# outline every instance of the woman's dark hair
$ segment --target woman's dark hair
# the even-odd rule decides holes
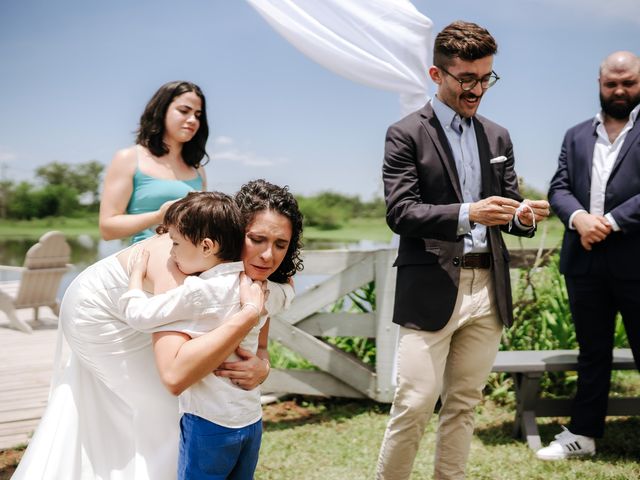
[[[207,163],[209,158],[205,148],[209,133],[206,111],[206,103],[204,95],[200,87],[190,82],[184,81],[176,81],[167,83],[160,87],[147,104],[140,119],[140,123],[137,133],[136,143],[145,147],[154,155],[160,157],[170,152],[168,146],[164,143],[165,119],[168,108],[174,98],[188,92],[194,92],[200,99],[202,103],[202,110],[199,118],[200,126],[192,139],[184,144],[182,150],[182,156],[185,163],[190,166],[197,168]]]
[[[296,199],[289,191],[287,186],[281,188],[262,179],[257,179],[244,184],[235,195],[235,200],[242,213],[246,225],[250,225],[258,213],[267,210],[277,212],[290,220],[292,228],[292,236],[285,256],[280,266],[269,276],[269,280],[279,283],[284,283],[298,271],[304,269],[300,253],[302,246],[303,216],[299,209]]]
[[[206,238],[216,241],[219,247],[217,258],[226,261],[239,261],[244,243],[245,224],[243,215],[232,197],[220,192],[190,192],[187,196],[173,203],[167,210],[163,222],[155,231],[159,234],[167,233],[170,226],[176,228],[181,235],[196,245]]]

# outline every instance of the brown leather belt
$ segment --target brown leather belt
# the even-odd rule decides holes
[[[471,253],[461,256],[461,267],[468,269],[487,269],[491,268],[492,260],[492,255],[488,251],[483,253]]]

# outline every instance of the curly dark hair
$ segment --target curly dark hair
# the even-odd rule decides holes
[[[208,163],[209,157],[205,149],[209,133],[209,129],[206,111],[206,100],[200,87],[193,83],[185,81],[174,81],[162,85],[147,104],[140,119],[140,123],[137,133],[136,143],[145,147],[154,155],[160,157],[169,153],[169,149],[164,142],[165,124],[166,113],[171,102],[177,97],[188,92],[194,92],[200,99],[202,103],[202,109],[199,119],[200,125],[194,137],[183,145],[182,156],[185,163],[190,166],[197,168]]]
[[[235,196],[235,200],[243,215],[246,225],[250,225],[257,213],[266,210],[270,210],[281,214],[290,220],[292,228],[292,236],[288,249],[282,262],[276,271],[269,276],[269,280],[279,283],[284,283],[297,272],[303,270],[303,264],[299,254],[302,247],[303,216],[299,209],[296,199],[289,191],[288,186],[281,187],[270,183],[262,179],[250,181],[242,186]]]
[[[434,65],[442,67],[448,67],[455,57],[465,61],[474,61],[497,53],[497,43],[488,30],[474,23],[459,20],[453,22],[444,28],[436,37],[434,44],[434,50],[433,59]]]

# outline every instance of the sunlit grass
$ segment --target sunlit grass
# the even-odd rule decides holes
[[[334,401],[306,403],[304,408],[312,413],[301,420],[292,418],[276,423],[267,422],[256,477],[260,480],[310,480],[321,479],[358,480],[374,478],[378,452],[388,417],[388,406],[368,401]],[[476,428],[467,469],[467,478],[477,480],[624,480],[640,478],[640,419],[636,417],[608,417],[605,437],[597,443],[598,455],[589,459],[560,462],[545,462],[537,460],[525,442],[512,438],[513,409],[486,402],[478,410]],[[435,414],[428,426],[416,459],[412,480],[432,479],[437,416]],[[569,419],[554,419],[539,420],[542,439],[546,445]]]
[[[36,239],[48,231],[55,230],[60,231],[68,237],[76,237],[80,235],[88,235],[95,238],[99,238],[98,218],[95,216],[84,218],[52,217],[43,219],[25,220],[0,220],[0,239],[18,239],[31,238]]]

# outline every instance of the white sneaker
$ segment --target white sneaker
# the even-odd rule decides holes
[[[559,434],[555,436],[556,440],[551,442],[549,446],[539,449],[536,453],[537,458],[544,460],[561,460],[573,457],[591,456],[596,453],[595,442],[593,438],[580,435],[575,435],[563,426],[563,431]]]

